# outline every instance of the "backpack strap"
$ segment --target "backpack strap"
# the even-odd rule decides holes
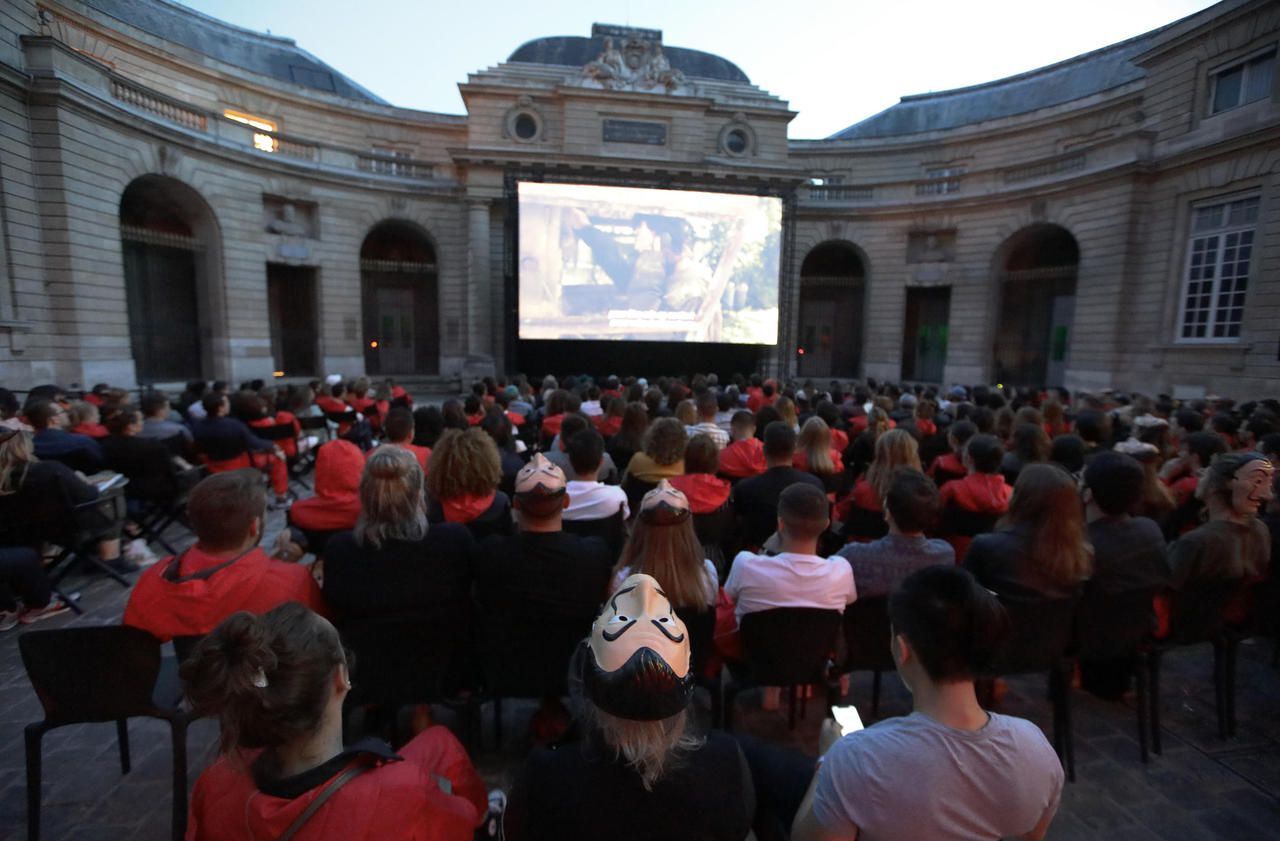
[[[277,839],[277,841],[290,841],[305,825],[324,804],[331,797],[351,780],[374,767],[368,764],[357,762],[349,766],[329,783],[324,789]]]

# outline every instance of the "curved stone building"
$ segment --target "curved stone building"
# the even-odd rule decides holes
[[[660,31],[598,25],[585,35],[537,38],[460,84],[466,115],[430,114],[389,105],[287,39],[240,29],[165,0],[15,0],[0,7],[0,384],[21,389],[38,382],[148,384],[202,377],[236,380],[342,372],[454,378],[533,365],[515,340],[514,183],[526,179],[779,194],[785,202],[779,344],[752,361],[765,369],[815,378],[867,376],[935,382],[1004,382],[1241,395],[1276,389],[1280,373],[1280,3],[1228,0],[1168,26],[1061,63],[974,87],[911,97],[822,141],[788,139],[791,110],[726,58],[663,43]]]

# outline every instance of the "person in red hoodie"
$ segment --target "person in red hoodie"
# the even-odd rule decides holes
[[[68,411],[68,433],[85,435],[96,440],[106,438],[109,434],[107,428],[100,422],[100,413],[97,405],[86,401],[73,401]]]
[[[317,450],[315,474],[315,496],[294,503],[288,514],[290,524],[306,532],[333,532],[353,529],[361,511],[358,489],[366,455],[354,444],[344,439],[335,439],[324,444]]]
[[[366,739],[349,746],[343,745],[343,701],[352,686],[343,645],[334,626],[300,604],[288,603],[258,617],[242,611],[231,615],[195,648],[181,669],[189,699],[200,714],[218,717],[221,728],[221,756],[197,779],[192,797],[186,841],[218,841],[235,838],[305,841],[468,841],[487,812],[485,786],[457,739],[442,726],[429,726],[398,751],[377,739]]]
[[[947,438],[951,451],[938,456],[931,463],[927,472],[940,489],[949,482],[965,478],[968,474],[962,459],[967,442],[977,433],[977,427],[969,420],[959,420],[950,425]]]
[[[208,633],[229,615],[239,610],[260,614],[286,602],[295,601],[320,612],[326,611],[320,590],[307,567],[271,558],[259,546],[265,520],[266,497],[258,471],[250,469],[215,474],[202,480],[189,494],[188,518],[198,540],[194,546],[145,570],[135,585],[125,609],[123,624],[144,629],[163,642],[179,636],[200,636]]]
[[[716,511],[727,503],[732,486],[728,481],[716,476],[720,452],[712,438],[704,433],[692,437],[686,446],[685,455],[685,473],[668,480],[671,486],[686,497],[691,514],[703,514]]]
[[[990,531],[996,520],[1007,512],[1013,491],[1000,471],[1004,450],[996,436],[981,434],[973,436],[965,447],[963,459],[967,474],[966,478],[948,483],[940,490],[943,513],[942,535],[952,546],[958,559],[963,559],[973,538],[979,533]]]
[[[301,434],[301,427],[295,415],[290,412],[277,409],[277,390],[265,389],[256,396],[261,412],[259,417],[249,420],[248,425],[254,429],[263,429],[281,425],[291,425],[293,429],[293,437],[281,439],[275,442],[288,459],[295,459],[299,454],[298,438]]]
[[[731,417],[731,443],[720,452],[718,474],[733,481],[759,475],[765,472],[767,467],[763,449],[763,442],[755,436],[756,428],[755,416],[751,411],[739,410]]]

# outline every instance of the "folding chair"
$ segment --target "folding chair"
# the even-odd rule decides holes
[[[18,643],[24,666],[44,710],[44,719],[25,727],[29,841],[39,839],[42,766],[42,741],[45,733],[61,726],[84,723],[116,722],[122,774],[131,771],[127,719],[140,716],[164,719],[171,727],[173,757],[172,776],[173,791],[172,836],[177,841],[185,835],[187,813],[186,756],[186,730],[191,717],[177,706],[182,693],[175,671],[161,671],[160,643],[146,631],[126,626],[100,626],[31,631],[20,636]]]
[[[741,690],[750,686],[779,686],[788,689],[788,725],[794,730],[799,686],[826,685],[829,659],[834,647],[841,620],[840,611],[818,608],[776,608],[744,615],[739,628],[745,660],[745,669],[730,668],[731,681],[726,684],[723,711],[725,730],[731,730],[734,699]]]

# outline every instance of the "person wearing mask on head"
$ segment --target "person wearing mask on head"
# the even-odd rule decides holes
[[[912,695],[913,711],[909,716],[885,719],[865,729],[844,735],[833,720],[825,721],[819,739],[819,765],[792,824],[791,841],[852,841],[857,838],[902,841],[995,838],[1044,839],[1058,808],[1064,781],[1063,767],[1039,727],[1024,719],[985,711],[978,702],[974,680],[986,670],[1009,631],[1009,621],[1000,602],[962,569],[937,565],[910,574],[890,596],[891,650],[899,675]]]
[[[427,727],[398,751],[373,738],[346,747],[343,742],[343,702],[352,685],[346,654],[336,630],[326,619],[292,601],[259,616],[246,612],[235,612],[200,642],[180,668],[187,695],[199,715],[216,716],[220,725],[220,756],[197,780],[192,795],[187,841],[222,841],[229,838],[284,839],[295,841],[470,841],[486,810],[485,787],[462,747],[445,727]]]
[[[190,493],[187,515],[198,540],[192,547],[147,569],[139,578],[126,605],[123,623],[148,631],[163,642],[179,636],[199,636],[207,633],[237,610],[261,614],[284,602],[295,601],[320,612],[327,612],[319,588],[307,567],[269,557],[259,546],[265,525],[266,499],[258,473],[252,469],[215,474],[202,480]],[[286,547],[280,542],[277,551],[282,553]]]
[[[660,583],[646,574],[630,575],[607,602],[572,659],[570,692],[580,711],[581,740],[551,749],[534,749],[509,797],[505,826],[508,841],[575,841],[607,837],[620,841],[667,839],[671,841],[742,841],[750,836],[755,806],[754,790],[745,758],[733,738],[719,731],[696,734],[688,713],[694,686],[689,634]]]
[[[630,575],[641,573],[652,576],[675,608],[693,608],[700,612],[714,606],[718,590],[718,575],[714,564],[706,558],[693,527],[689,500],[664,479],[644,496],[638,516],[615,568],[613,586],[616,591]]]

